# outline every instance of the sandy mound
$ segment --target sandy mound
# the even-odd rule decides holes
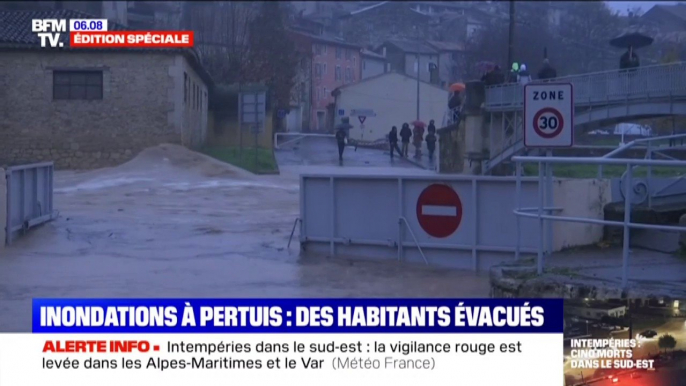
[[[131,160],[112,169],[116,172],[164,168],[168,168],[181,169],[187,172],[194,172],[207,177],[237,177],[246,178],[253,177],[253,174],[237,167],[217,160],[213,158],[191,150],[179,145],[169,144],[164,144],[149,148],[142,151],[135,157]]]

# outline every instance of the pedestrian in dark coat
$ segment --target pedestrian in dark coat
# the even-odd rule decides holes
[[[427,129],[427,133],[434,133],[436,132],[435,121],[431,119]]]
[[[393,126],[388,136],[390,147],[390,156],[392,160],[394,157],[394,152],[397,151],[398,155],[402,157],[403,155],[399,147],[398,146],[398,136],[397,127]]]
[[[539,70],[538,74],[538,78],[542,80],[551,79],[557,78],[557,73],[555,69],[551,66],[548,59],[546,58],[543,63],[543,67]]]
[[[408,157],[410,139],[412,136],[412,132],[410,128],[408,123],[404,123],[400,132],[400,134],[402,145],[402,153],[404,157]]]
[[[428,155],[430,161],[433,162],[433,158],[436,147],[437,138],[435,129],[434,131],[429,131],[425,139],[426,143],[427,143]]]
[[[339,158],[339,162],[341,162],[342,164],[343,158],[343,153],[345,148],[347,136],[348,136],[347,132],[343,127],[339,128],[335,135],[337,141]]]

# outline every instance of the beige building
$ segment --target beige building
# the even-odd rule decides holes
[[[350,124],[354,126],[350,131],[350,138],[365,141],[372,141],[385,138],[392,126],[397,126],[399,131],[403,123],[411,123],[417,119],[417,79],[399,73],[392,72],[365,79],[358,83],[337,88],[333,93],[335,99],[336,123],[340,123],[343,117],[349,117]],[[430,120],[434,119],[437,128],[441,127],[442,120],[447,109],[448,91],[428,83],[420,82],[420,91],[419,95],[420,103],[419,119],[428,124]],[[362,129],[358,115],[360,111],[370,110],[374,113],[366,117]]]
[[[0,46],[4,51],[0,57],[0,158],[0,164],[26,163],[53,160],[58,168],[91,168],[119,164],[133,157],[142,149],[162,143],[174,143],[196,148],[202,146],[207,135],[208,115],[208,85],[211,81],[192,50],[81,50],[63,49],[58,51],[40,48],[38,39],[31,31],[31,18],[56,19],[84,18],[82,14],[73,11],[61,10],[40,12],[0,12],[0,20],[12,20],[0,25]],[[66,43],[68,36],[63,36]]]

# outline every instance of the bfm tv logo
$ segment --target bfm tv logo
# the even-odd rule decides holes
[[[32,19],[32,32],[37,34],[40,39],[41,47],[47,47],[54,48],[63,47],[64,43],[59,41],[61,33],[67,32],[67,20],[61,19]]]

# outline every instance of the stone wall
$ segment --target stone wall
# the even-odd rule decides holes
[[[457,127],[451,126],[445,128],[438,131],[439,141],[439,173],[456,174],[463,173],[465,160],[464,156],[465,152],[465,133],[464,124],[462,121]]]
[[[121,52],[53,52],[11,51],[0,54],[0,164],[22,164],[53,160],[57,168],[86,169],[117,165],[133,157],[142,149],[164,143],[174,143],[197,147],[204,140],[203,127],[207,125],[207,103],[200,109],[193,110],[188,104],[184,105],[184,70],[198,81],[197,76],[181,55]],[[103,70],[103,100],[53,100],[53,74],[54,70]],[[202,83],[201,96],[205,98],[206,86]]]

